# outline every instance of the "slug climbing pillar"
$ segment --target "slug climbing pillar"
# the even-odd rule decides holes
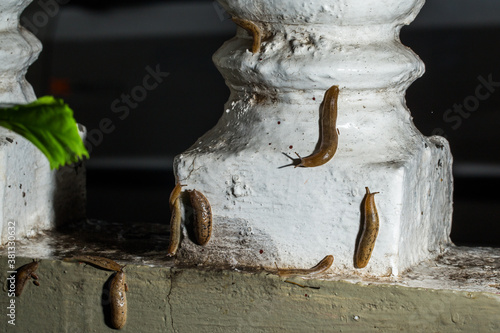
[[[399,29],[414,19],[423,4],[424,0],[316,0],[312,1],[294,0],[263,1],[247,0],[220,0],[221,5],[239,22],[250,22],[252,28],[240,24],[235,37],[224,44],[212,58],[232,91],[218,124],[203,136],[187,151],[176,157],[174,165],[177,178],[189,188],[203,192],[212,205],[213,229],[211,241],[203,248],[192,241],[189,203],[184,201],[184,235],[177,258],[178,262],[221,266],[273,268],[275,262],[282,268],[310,268],[331,253],[335,258],[330,273],[370,275],[375,276],[395,275],[421,261],[435,257],[450,243],[452,204],[452,159],[447,141],[441,137],[424,137],[414,126],[411,115],[405,104],[404,94],[409,85],[424,72],[424,65],[416,54],[399,42]],[[288,166],[295,151],[305,157],[321,147],[320,124],[320,108],[325,92],[334,85],[339,86],[337,129],[339,134],[337,151],[333,159],[323,165],[308,168]],[[365,268],[354,267],[355,250],[363,228],[362,210],[366,187],[378,193],[375,199],[380,225],[373,252]],[[253,46],[256,31],[261,31],[260,49]]]
[[[84,218],[85,214],[85,174],[82,168],[72,168],[68,167],[55,171],[51,171],[46,157],[32,144],[22,137],[0,126],[0,246],[12,241],[19,241],[27,237],[34,236],[40,231],[50,229],[61,223]],[[7,106],[18,104],[24,104],[34,101],[36,97],[31,85],[26,81],[25,76],[29,66],[36,60],[42,48],[41,44],[37,38],[19,24],[19,15],[32,0],[8,0],[0,2],[0,106]]]

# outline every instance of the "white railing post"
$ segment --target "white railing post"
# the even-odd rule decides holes
[[[85,173],[82,167],[76,168],[68,167],[55,171],[51,171],[46,157],[31,143],[15,133],[0,126],[0,245],[7,244],[9,240],[35,236],[39,231],[51,229],[60,224],[85,218]],[[19,18],[21,13],[32,0],[7,0],[0,3],[0,105],[5,106],[28,103],[34,101],[36,97],[31,85],[26,81],[25,76],[29,66],[36,60],[42,48],[40,41],[31,33],[20,25]]]
[[[221,4],[231,16],[249,21],[262,31],[260,50],[253,48],[251,29],[238,28],[237,37],[226,42],[212,58],[232,91],[219,123],[175,160],[175,172],[181,182],[204,193],[213,206],[213,237],[203,251],[189,238],[189,219],[184,220],[184,237],[177,260],[188,263],[262,267],[273,268],[275,261],[281,267],[311,267],[328,254],[336,256],[332,272],[376,276],[395,275],[423,260],[435,257],[450,243],[452,200],[451,156],[447,141],[441,137],[424,137],[414,126],[404,98],[406,88],[425,71],[422,61],[398,40],[400,27],[413,21],[425,0],[320,0],[308,1],[220,0]],[[338,114],[339,145],[336,155],[325,165],[308,168],[281,167],[291,162],[283,153],[293,156],[295,151],[304,156],[312,153],[319,143],[319,112],[324,93],[334,84],[340,87]],[[380,229],[371,260],[366,268],[355,269],[353,259],[361,224],[361,206],[366,188],[378,193],[375,198],[380,220]]]

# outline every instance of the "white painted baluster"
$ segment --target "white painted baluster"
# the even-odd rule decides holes
[[[306,1],[220,0],[221,5],[233,16],[252,21],[264,31],[260,52],[251,53],[252,36],[239,27],[237,37],[226,42],[214,56],[214,61],[228,84],[231,94],[219,123],[176,159],[174,168],[178,177],[183,183],[204,193],[211,203],[214,216],[212,240],[202,251],[188,236],[189,223],[184,228],[185,235],[178,257],[178,261],[223,265],[264,267],[273,268],[276,261],[281,267],[311,267],[328,254],[335,255],[334,272],[347,274],[394,275],[423,260],[434,257],[450,243],[452,200],[451,154],[446,140],[440,137],[425,138],[414,126],[404,99],[405,89],[425,71],[422,61],[399,41],[399,28],[413,20],[423,4],[424,0],[320,0]],[[337,124],[340,134],[338,150],[332,161],[314,168],[279,168],[291,162],[283,153],[310,155],[318,144],[320,103],[326,90],[335,84],[340,87]],[[367,268],[354,269],[353,258],[361,221],[361,205],[366,187],[377,194],[375,198],[381,222],[380,230],[373,254]]]
[[[2,43],[0,45],[0,71],[1,75],[0,88],[0,103],[5,104],[19,104],[34,101],[36,97],[30,84],[26,81],[24,76],[27,72],[28,68],[37,58],[42,48],[41,44],[35,36],[19,25],[19,16],[24,9],[32,1],[28,0],[20,1],[11,0],[0,3],[0,34]]]
[[[75,169],[69,167],[56,171],[51,171],[46,157],[32,144],[20,136],[0,126],[0,244],[5,244],[10,240],[18,240],[35,235],[40,231],[50,229],[61,223],[85,218],[85,172],[80,166],[78,175]],[[29,67],[35,60],[43,47],[37,38],[19,24],[19,15],[32,0],[9,0],[0,2],[0,105],[25,104],[33,101],[37,98],[31,86],[24,77]],[[41,257],[44,253],[38,253]]]

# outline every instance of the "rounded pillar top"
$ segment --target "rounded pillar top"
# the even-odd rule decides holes
[[[31,85],[25,80],[25,75],[30,64],[35,61],[42,48],[40,41],[31,33],[20,26],[19,19],[22,12],[33,0],[5,0],[0,2],[0,75],[2,79],[0,83],[0,104],[5,105],[20,104],[34,101],[36,97]]]
[[[308,0],[218,0],[225,9],[232,15],[254,21],[269,22],[277,22],[285,24],[318,24],[351,25],[371,25],[392,23],[396,25],[409,24],[419,12],[425,1],[423,0]]]
[[[357,90],[395,90],[402,92],[417,78],[424,73],[424,64],[412,51],[401,44],[398,37],[399,27],[411,22],[424,4],[424,0],[308,0],[219,0],[229,13],[252,24],[258,36],[252,36],[252,29],[239,28],[235,38],[225,43],[216,53],[213,59],[232,91],[252,91],[260,93],[318,90],[324,91],[333,85],[339,85],[342,89]],[[261,46],[254,53],[252,49],[256,38]]]

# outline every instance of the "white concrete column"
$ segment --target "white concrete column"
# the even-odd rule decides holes
[[[316,0],[312,1],[294,0],[219,0],[232,16],[251,21],[264,31],[260,51],[252,53],[252,35],[239,27],[236,37],[226,42],[212,58],[232,92],[218,124],[175,160],[174,166],[177,177],[190,188],[203,192],[211,203],[213,214],[213,237],[204,248],[194,244],[189,235],[190,217],[187,213],[184,220],[184,237],[177,260],[184,263],[261,267],[273,268],[275,261],[281,267],[311,267],[328,254],[336,256],[331,272],[377,276],[395,275],[421,261],[437,256],[450,242],[452,203],[451,156],[447,141],[441,137],[425,137],[415,128],[404,98],[406,88],[425,71],[422,61],[398,40],[400,27],[413,21],[425,0]],[[327,164],[312,168],[281,167],[291,162],[284,154],[306,156],[313,153],[319,142],[319,110],[325,91],[333,85],[340,86],[337,127],[340,133],[337,154]],[[353,258],[361,226],[361,206],[366,186],[374,193],[380,219],[380,229],[371,260],[365,269],[354,268]],[[185,201],[185,211],[189,212],[189,203]]]
[[[59,224],[85,217],[85,173],[82,167],[76,168],[68,167],[55,171],[51,171],[47,159],[33,144],[10,130],[0,127],[0,245],[6,244],[13,232],[17,241],[36,235],[39,231],[50,229]],[[31,86],[24,77],[29,66],[36,60],[43,46],[36,37],[19,24],[19,15],[32,0],[8,0],[0,2],[0,105],[7,106],[32,102],[37,98]]]

